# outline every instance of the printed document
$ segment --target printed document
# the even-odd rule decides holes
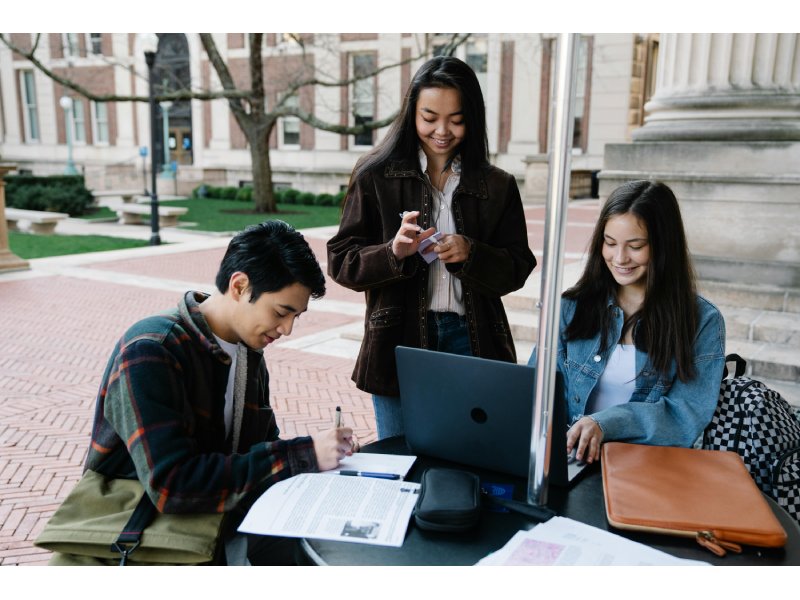
[[[563,565],[586,566],[693,565],[706,565],[710,563],[678,558],[643,544],[629,540],[621,536],[563,517],[554,517],[546,522],[538,525],[530,530],[517,532],[504,547],[479,561],[478,566],[542,566]]]
[[[271,486],[252,506],[239,528],[239,532],[290,537],[301,537],[400,547],[403,542],[412,512],[418,498],[420,484],[401,480],[390,480],[367,477],[351,477],[330,472],[301,474]]]

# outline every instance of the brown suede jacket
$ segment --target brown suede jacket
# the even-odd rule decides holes
[[[352,184],[345,200],[339,232],[328,242],[328,273],[340,285],[366,294],[365,334],[352,377],[358,388],[371,394],[399,396],[394,350],[397,345],[427,348],[427,329],[426,325],[428,266],[418,254],[398,262],[391,249],[392,241],[399,227],[403,211],[420,210],[418,222],[424,230],[431,224],[432,192],[415,161],[390,161],[387,165],[364,174]],[[528,245],[527,230],[519,191],[514,177],[492,165],[478,172],[463,172],[452,203],[457,232],[471,240],[470,254],[465,262],[447,265],[448,270],[461,280],[473,355],[513,362],[517,358],[501,297],[522,287],[537,263]]]

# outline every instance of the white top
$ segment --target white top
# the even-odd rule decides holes
[[[213,335],[220,346],[231,358],[231,365],[229,373],[225,396],[224,419],[226,437],[230,435],[231,431],[233,416],[234,392],[234,388],[237,360],[237,352],[238,344],[229,343],[218,336]]]
[[[443,312],[453,312],[461,315],[465,314],[462,285],[459,279],[452,276],[441,261],[437,259],[430,263],[428,287],[429,302],[428,309],[432,311]],[[461,164],[460,159],[457,155],[450,166],[453,172],[448,178],[442,192],[431,184],[432,196],[432,217],[431,224],[436,230],[446,234],[454,234],[456,230],[452,207],[452,201],[454,192],[460,182]],[[420,147],[419,158],[422,171],[426,172],[428,161],[424,152]],[[430,184],[431,179],[426,176]]]
[[[634,344],[618,344],[609,358],[608,363],[591,395],[586,408],[586,414],[593,414],[612,406],[628,402],[633,393],[635,386],[635,361],[636,353]]]

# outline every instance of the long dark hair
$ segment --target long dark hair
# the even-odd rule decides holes
[[[476,170],[488,164],[488,143],[484,100],[478,79],[471,67],[459,59],[449,56],[437,56],[424,63],[416,73],[406,93],[400,112],[383,139],[375,148],[358,161],[351,178],[351,185],[364,173],[393,159],[416,160],[419,143],[416,127],[416,116],[417,100],[422,89],[435,87],[456,89],[460,94],[462,111],[465,125],[465,136],[456,150],[460,153],[463,168],[468,171]]]
[[[686,382],[694,376],[693,360],[693,344],[698,325],[695,278],[678,203],[670,188],[661,182],[641,180],[622,184],[610,194],[599,216],[590,244],[588,260],[584,271],[577,284],[564,293],[563,297],[576,300],[577,304],[574,317],[566,330],[567,339],[587,339],[601,333],[601,351],[618,340],[607,340],[611,321],[608,299],[616,296],[618,286],[608,268],[602,255],[605,227],[611,217],[628,213],[635,215],[647,229],[650,249],[650,261],[647,271],[644,304],[634,317],[638,322],[634,329],[636,347],[648,354],[652,367],[662,375],[667,375],[672,359],[676,362],[678,378]]]

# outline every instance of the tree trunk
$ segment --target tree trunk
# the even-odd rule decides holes
[[[256,133],[249,142],[251,156],[253,183],[253,198],[255,211],[261,213],[278,213],[272,183],[272,174],[269,147],[269,132],[265,133]]]

